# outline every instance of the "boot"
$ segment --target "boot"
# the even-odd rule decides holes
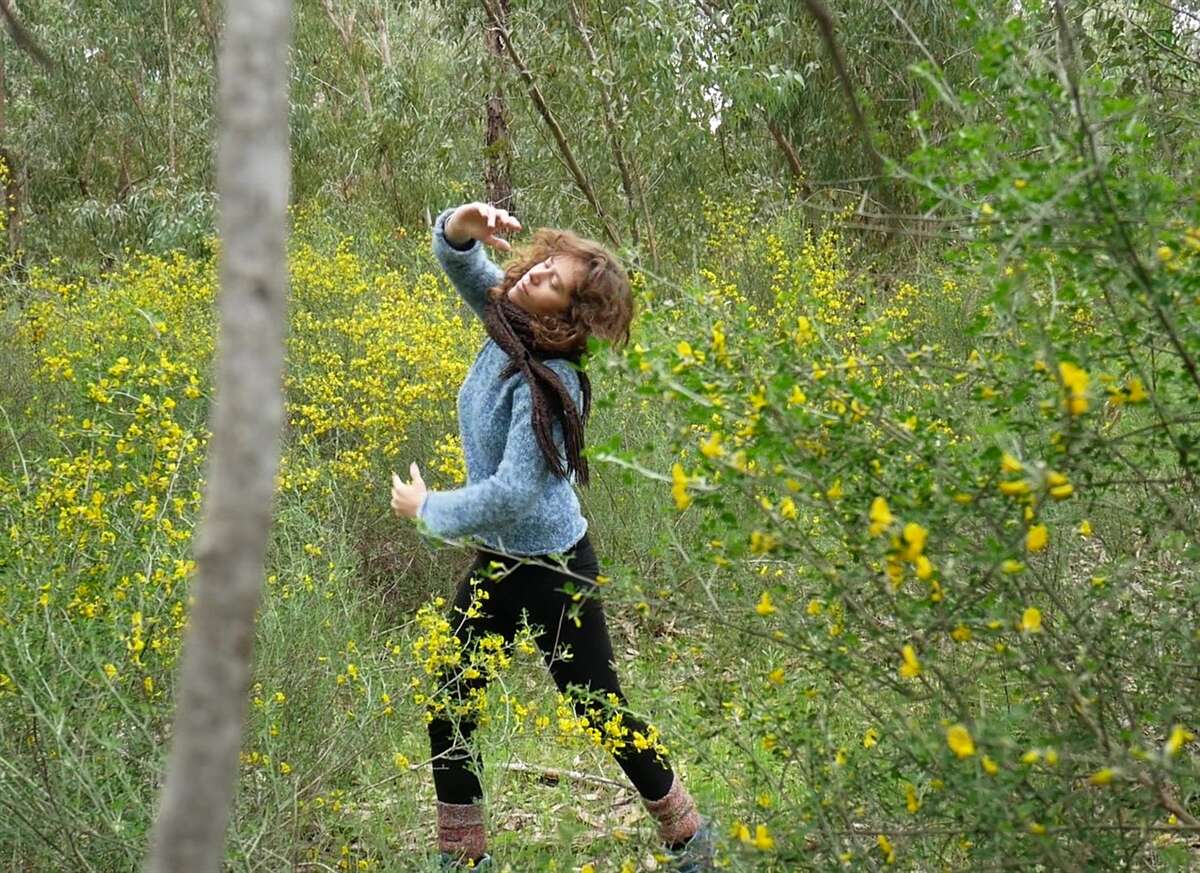
[[[658,824],[661,838],[668,847],[668,852],[676,863],[675,869],[681,873],[698,873],[712,869],[712,858],[713,852],[711,832],[708,822],[701,817],[693,799],[678,778],[678,774],[674,774],[670,789],[664,797],[657,800],[642,799],[643,805]]]
[[[478,864],[486,857],[486,839],[482,803],[454,804],[437,801],[437,823],[439,848],[444,862],[457,863],[464,869],[473,869],[467,865],[474,861],[478,870]]]

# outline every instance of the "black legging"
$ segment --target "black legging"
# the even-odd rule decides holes
[[[648,727],[624,708],[625,702],[613,664],[613,650],[595,580],[600,567],[587,534],[565,554],[569,572],[586,578],[586,582],[550,567],[522,564],[517,559],[482,550],[459,585],[449,615],[451,631],[463,641],[463,665],[482,634],[499,633],[510,648],[524,610],[558,690],[568,695],[568,686],[575,686],[585,693],[570,695],[576,713],[586,716],[588,707],[602,711],[600,722],[590,719],[598,728],[613,711],[606,701],[607,693],[616,694],[627,733],[624,746],[613,755],[643,798],[657,801],[668,793],[674,776],[668,762],[651,747],[638,750],[633,741],[634,730],[648,737]],[[479,753],[470,747],[470,737],[476,726],[473,720],[462,716],[457,733],[449,719],[437,714],[429,724],[435,791],[440,802],[470,804],[483,796],[476,772],[480,769]],[[464,701],[472,688],[483,689],[487,677],[463,678],[461,666],[455,674],[440,676],[440,685],[447,689],[449,701]],[[479,591],[487,591],[487,598],[479,603],[479,616],[463,617]],[[484,575],[491,560],[504,564],[497,578],[489,579]],[[583,595],[577,603],[563,589],[570,583]],[[551,559],[540,557],[534,560],[549,564]]]

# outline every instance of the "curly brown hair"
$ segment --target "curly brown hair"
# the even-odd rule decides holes
[[[535,232],[530,243],[514,248],[513,257],[506,263],[504,279],[487,293],[494,298],[503,297],[530,268],[553,255],[566,255],[579,259],[585,266],[584,278],[572,295],[569,305],[561,314],[536,316],[531,325],[538,345],[547,349],[570,351],[586,347],[587,338],[593,335],[622,346],[628,343],[634,311],[633,297],[628,276],[621,262],[601,244],[578,236],[573,231],[542,227]]]

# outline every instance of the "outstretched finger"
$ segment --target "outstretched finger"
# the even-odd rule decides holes
[[[484,242],[497,248],[503,251],[511,251],[511,245],[504,239],[494,234],[491,234],[483,239]]]

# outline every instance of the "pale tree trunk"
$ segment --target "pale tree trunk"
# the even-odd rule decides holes
[[[194,547],[198,565],[183,653],[172,746],[146,868],[153,873],[217,873],[222,866],[226,830],[235,791],[242,726],[245,715],[266,542],[269,533],[283,409],[281,383],[287,288],[286,259],[286,213],[290,181],[287,115],[287,62],[291,25],[291,0],[227,0],[219,61],[217,179],[220,209],[220,332],[204,512]]]
[[[500,34],[508,25],[509,0],[498,0],[496,11],[500,24],[485,24],[485,47],[497,72],[496,83],[486,102],[486,112],[484,164],[485,199],[493,205],[515,213],[516,207],[511,181],[511,146],[507,124],[508,111],[504,94],[499,83],[499,72],[505,63],[504,50]]]

